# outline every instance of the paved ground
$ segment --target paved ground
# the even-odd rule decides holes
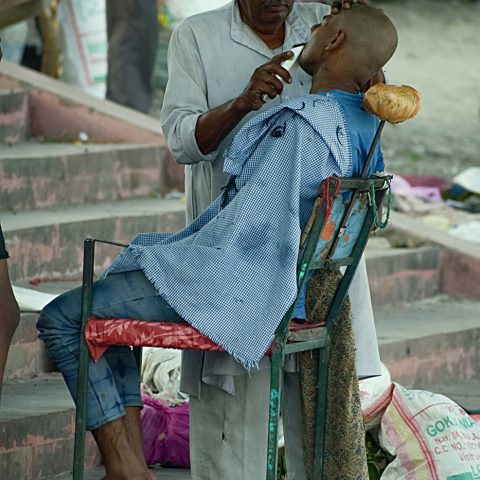
[[[445,296],[440,296],[400,307],[391,308],[383,306],[379,308],[374,308],[377,336],[380,344],[392,343],[397,341],[447,333],[478,328],[479,324],[478,314],[480,302],[460,299],[456,300]]]
[[[155,473],[157,480],[191,480],[190,470],[167,468],[162,468],[161,467],[152,469]],[[85,480],[100,480],[104,477],[104,472],[103,468],[99,468],[88,472],[85,476]],[[68,475],[64,475],[51,480],[70,480],[72,476]]]
[[[480,414],[480,380],[472,380],[450,385],[446,384],[432,385],[429,390],[442,394],[452,399],[472,414]]]

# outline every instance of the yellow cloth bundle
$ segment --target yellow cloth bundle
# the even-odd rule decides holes
[[[382,120],[395,124],[401,123],[415,116],[420,109],[421,100],[420,93],[412,87],[404,85],[397,86],[393,85],[388,85],[381,83],[377,83],[368,89],[364,96],[364,106],[367,112],[371,113],[377,116]]]

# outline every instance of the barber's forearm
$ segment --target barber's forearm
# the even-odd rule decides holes
[[[216,149],[223,140],[238,124],[251,110],[241,99],[236,98],[203,114],[198,118],[195,130],[195,136],[199,150],[206,155]]]

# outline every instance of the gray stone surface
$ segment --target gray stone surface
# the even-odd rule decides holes
[[[470,413],[480,414],[480,379],[448,384],[443,383],[432,385],[428,390],[438,393],[440,393],[452,399],[460,405]]]
[[[156,467],[151,469],[155,475],[158,480],[191,480],[190,470],[181,469],[167,468]],[[100,480],[104,478],[105,473],[102,467],[87,470],[85,474],[85,480]],[[72,478],[71,472],[63,475],[49,478],[44,480],[71,480]]]
[[[446,297],[439,297],[400,307],[392,308],[384,307],[375,309],[375,318],[382,360],[390,370],[393,379],[407,387],[424,388],[441,383],[449,384],[462,381],[480,380],[480,324],[479,317],[480,301],[457,300]]]
[[[28,97],[26,92],[21,90],[0,90],[0,145],[3,151],[6,149],[5,145],[12,145],[25,139],[28,132]]]
[[[67,208],[63,207],[55,207],[31,211],[13,212],[2,211],[2,229],[7,238],[10,232],[17,232],[21,230],[30,230],[37,227],[48,227],[52,225],[67,225],[73,223],[99,220],[102,221],[117,217],[135,218],[155,215],[159,216],[171,213],[184,215],[185,204],[177,200],[155,199],[146,198],[123,201],[86,204],[79,206]]]
[[[25,480],[42,479],[48,476],[62,474],[70,469],[72,461],[74,407],[73,403],[67,391],[62,378],[57,374],[30,380],[5,383],[0,411],[0,478],[7,480]],[[87,465],[94,465],[98,460],[98,454],[91,438],[87,438]]]
[[[6,379],[17,379],[21,378],[25,379],[34,378],[42,374],[51,372],[55,370],[55,366],[48,357],[43,342],[37,338],[38,333],[36,327],[38,313],[22,313],[19,325],[15,333],[10,346],[9,352],[4,375]]]
[[[422,247],[418,248],[369,248],[366,252],[367,266],[372,302],[375,307],[400,305],[410,302],[414,302],[437,296],[441,291],[441,259],[440,250],[436,247]]]
[[[153,199],[143,199],[111,203],[93,204],[67,208],[54,208],[42,210],[20,212],[16,214],[9,212],[1,212],[2,227],[10,255],[9,266],[11,279],[14,283],[20,280],[39,278],[67,278],[80,276],[83,256],[83,240],[88,237],[111,240],[127,243],[139,232],[175,232],[181,229],[185,223],[184,204],[177,200]],[[96,266],[98,271],[103,270],[121,250],[117,247],[97,245],[96,252]]]
[[[169,175],[167,171],[169,155],[165,145],[108,144],[104,145],[94,144],[43,143],[31,142],[3,148],[0,157],[0,184],[5,187],[0,189],[0,205],[3,210],[17,211],[54,206],[58,207],[96,202],[102,202],[163,195],[168,191]]]
[[[437,297],[394,308],[386,306],[374,308],[375,320],[378,338],[381,344],[393,343],[400,340],[420,338],[428,336],[480,328],[480,301],[454,299],[444,296]]]
[[[154,135],[160,137],[162,136],[162,132],[160,120],[107,100],[101,101],[75,87],[41,74],[35,71],[3,60],[0,65],[0,75],[4,75],[21,83],[25,89],[33,88],[45,92],[49,92],[61,98],[66,103],[74,105],[77,104],[84,106],[92,113],[98,112],[107,116],[132,125],[140,129],[150,132]]]

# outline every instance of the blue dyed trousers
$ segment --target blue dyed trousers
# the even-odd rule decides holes
[[[89,372],[89,383],[87,403],[87,430],[93,430],[124,415],[126,406],[142,406],[139,375],[133,352],[129,347],[110,347],[98,362],[90,361]],[[178,322],[182,320],[179,316],[157,292],[141,271],[134,271],[111,275],[95,283],[93,287],[92,314],[99,318],[118,317],[152,321],[156,320]],[[81,287],[60,295],[44,308],[39,317],[37,325],[39,336],[44,342],[49,355],[59,368],[73,397],[76,398],[81,322]]]

